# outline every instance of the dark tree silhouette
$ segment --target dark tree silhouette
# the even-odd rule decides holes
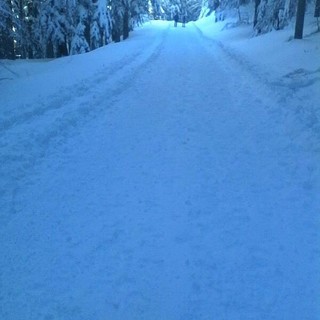
[[[303,37],[304,20],[306,7],[306,0],[298,0],[297,11],[296,19],[295,30],[294,38],[297,39],[302,39]]]

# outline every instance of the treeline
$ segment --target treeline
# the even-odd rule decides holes
[[[26,58],[30,59],[41,58],[52,58],[88,52],[112,42],[118,42],[129,37],[129,33],[137,25],[141,24],[147,19],[162,19],[171,20],[176,12],[186,15],[189,20],[198,20],[201,8],[201,0],[0,0],[0,59]]]
[[[224,19],[230,10],[237,11],[239,16],[239,22],[252,23],[254,33],[258,35],[274,30],[280,30],[287,26],[292,19],[296,16],[296,23],[295,38],[302,38],[305,10],[307,4],[315,7],[315,17],[320,17],[320,0],[0,0],[0,59],[31,58],[53,58],[87,52],[105,45],[113,41],[118,42],[129,37],[129,33],[137,25],[143,23],[147,18],[171,20],[176,13],[187,17],[187,21],[196,20],[201,17],[215,13],[217,20]],[[253,7],[253,11],[247,12],[241,8],[249,7]]]
[[[209,15],[213,12],[215,12],[217,20],[223,20],[231,10],[236,10],[239,18],[239,23],[252,23],[253,30],[255,35],[263,34],[271,31],[284,29],[295,18],[295,32],[294,37],[298,39],[302,39],[303,33],[304,19],[306,7],[310,6],[314,8],[314,16],[319,19],[320,13],[320,0],[249,0],[203,0],[201,16]],[[253,7],[253,12],[250,11],[246,11],[245,7]],[[319,21],[318,22],[318,32],[319,28]],[[254,6],[249,6],[251,4]]]
[[[186,16],[188,21],[195,21],[199,18],[202,6],[202,0],[151,0],[151,6],[152,14],[155,19],[161,19],[172,20],[176,12],[181,17]]]
[[[148,0],[143,0],[0,0],[0,58],[10,59],[21,58],[53,58],[87,52],[107,44],[112,41],[117,42],[128,37],[130,32],[137,24],[142,23],[144,16],[148,11]]]

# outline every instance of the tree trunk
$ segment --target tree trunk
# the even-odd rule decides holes
[[[120,42],[121,38],[121,36],[120,32],[118,28],[113,28],[112,33],[112,40],[115,42]]]
[[[112,33],[112,41],[116,42],[120,42],[121,38],[121,18],[117,11],[113,12],[113,14]]]
[[[306,4],[306,0],[298,0],[297,11],[296,19],[295,30],[294,38],[297,39],[302,39],[303,37],[304,18],[305,14]]]
[[[69,56],[68,55],[68,51],[67,46],[65,41],[64,43],[60,44],[59,44],[58,48],[57,57]]]
[[[127,39],[129,36],[129,12],[128,8],[125,8],[125,10],[123,18],[123,40]]]
[[[89,45],[91,42],[91,37],[90,32],[91,34],[90,26],[90,22],[88,17],[84,23],[85,25],[84,35],[85,39]]]
[[[319,18],[320,16],[320,0],[316,0],[315,6],[315,10],[314,17]]]
[[[54,58],[54,51],[53,44],[51,40],[50,39],[46,46],[46,58]]]

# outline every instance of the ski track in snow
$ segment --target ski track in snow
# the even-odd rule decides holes
[[[0,132],[2,136],[0,147],[3,151],[0,156],[0,162],[9,166],[3,165],[0,171],[2,178],[0,185],[0,192],[10,198],[15,196],[17,187],[14,182],[21,180],[28,171],[39,159],[44,157],[51,141],[63,141],[70,132],[70,128],[74,128],[101,111],[101,104],[104,100],[108,100],[108,107],[112,106],[117,98],[131,82],[135,75],[135,70],[141,68],[157,53],[161,36],[143,54],[140,50],[129,55],[106,70],[104,69],[93,75],[90,79],[82,80],[75,86],[62,88],[54,94],[46,98],[40,97],[35,105],[33,100],[29,105],[21,105],[23,111],[6,118],[0,123]],[[4,223],[9,216],[3,215]],[[9,200],[4,205],[14,203]],[[2,211],[7,212],[5,206]]]
[[[262,76],[246,71],[246,65],[225,54],[225,48],[201,36],[194,26],[159,30],[159,34],[143,52],[133,52],[123,66],[114,65],[112,75],[101,72],[71,88],[66,88],[52,98],[32,106],[26,114],[6,120],[1,127],[2,194],[0,284],[0,318],[14,320],[72,320],[162,319],[167,320],[227,319],[316,320],[319,314],[319,254],[316,216],[319,205],[318,157],[314,145],[314,128],[295,110],[299,108],[299,99],[264,81]]]

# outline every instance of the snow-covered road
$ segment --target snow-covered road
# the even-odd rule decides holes
[[[248,72],[245,66],[230,58],[218,44],[205,38],[193,24],[183,28],[155,25],[126,43],[105,48],[97,54],[128,47],[119,61],[106,62],[100,70],[70,86],[62,86],[47,99],[30,100],[25,113],[9,113],[1,127],[2,172],[0,290],[0,319],[9,320],[241,320],[316,320],[319,316],[319,238],[318,234],[319,184],[315,177],[320,155],[302,145],[302,133],[286,126],[284,106],[290,109],[291,98],[276,88],[264,84],[261,78]],[[67,58],[56,62],[57,75],[67,64]],[[49,81],[47,76],[40,74],[39,79]]]

